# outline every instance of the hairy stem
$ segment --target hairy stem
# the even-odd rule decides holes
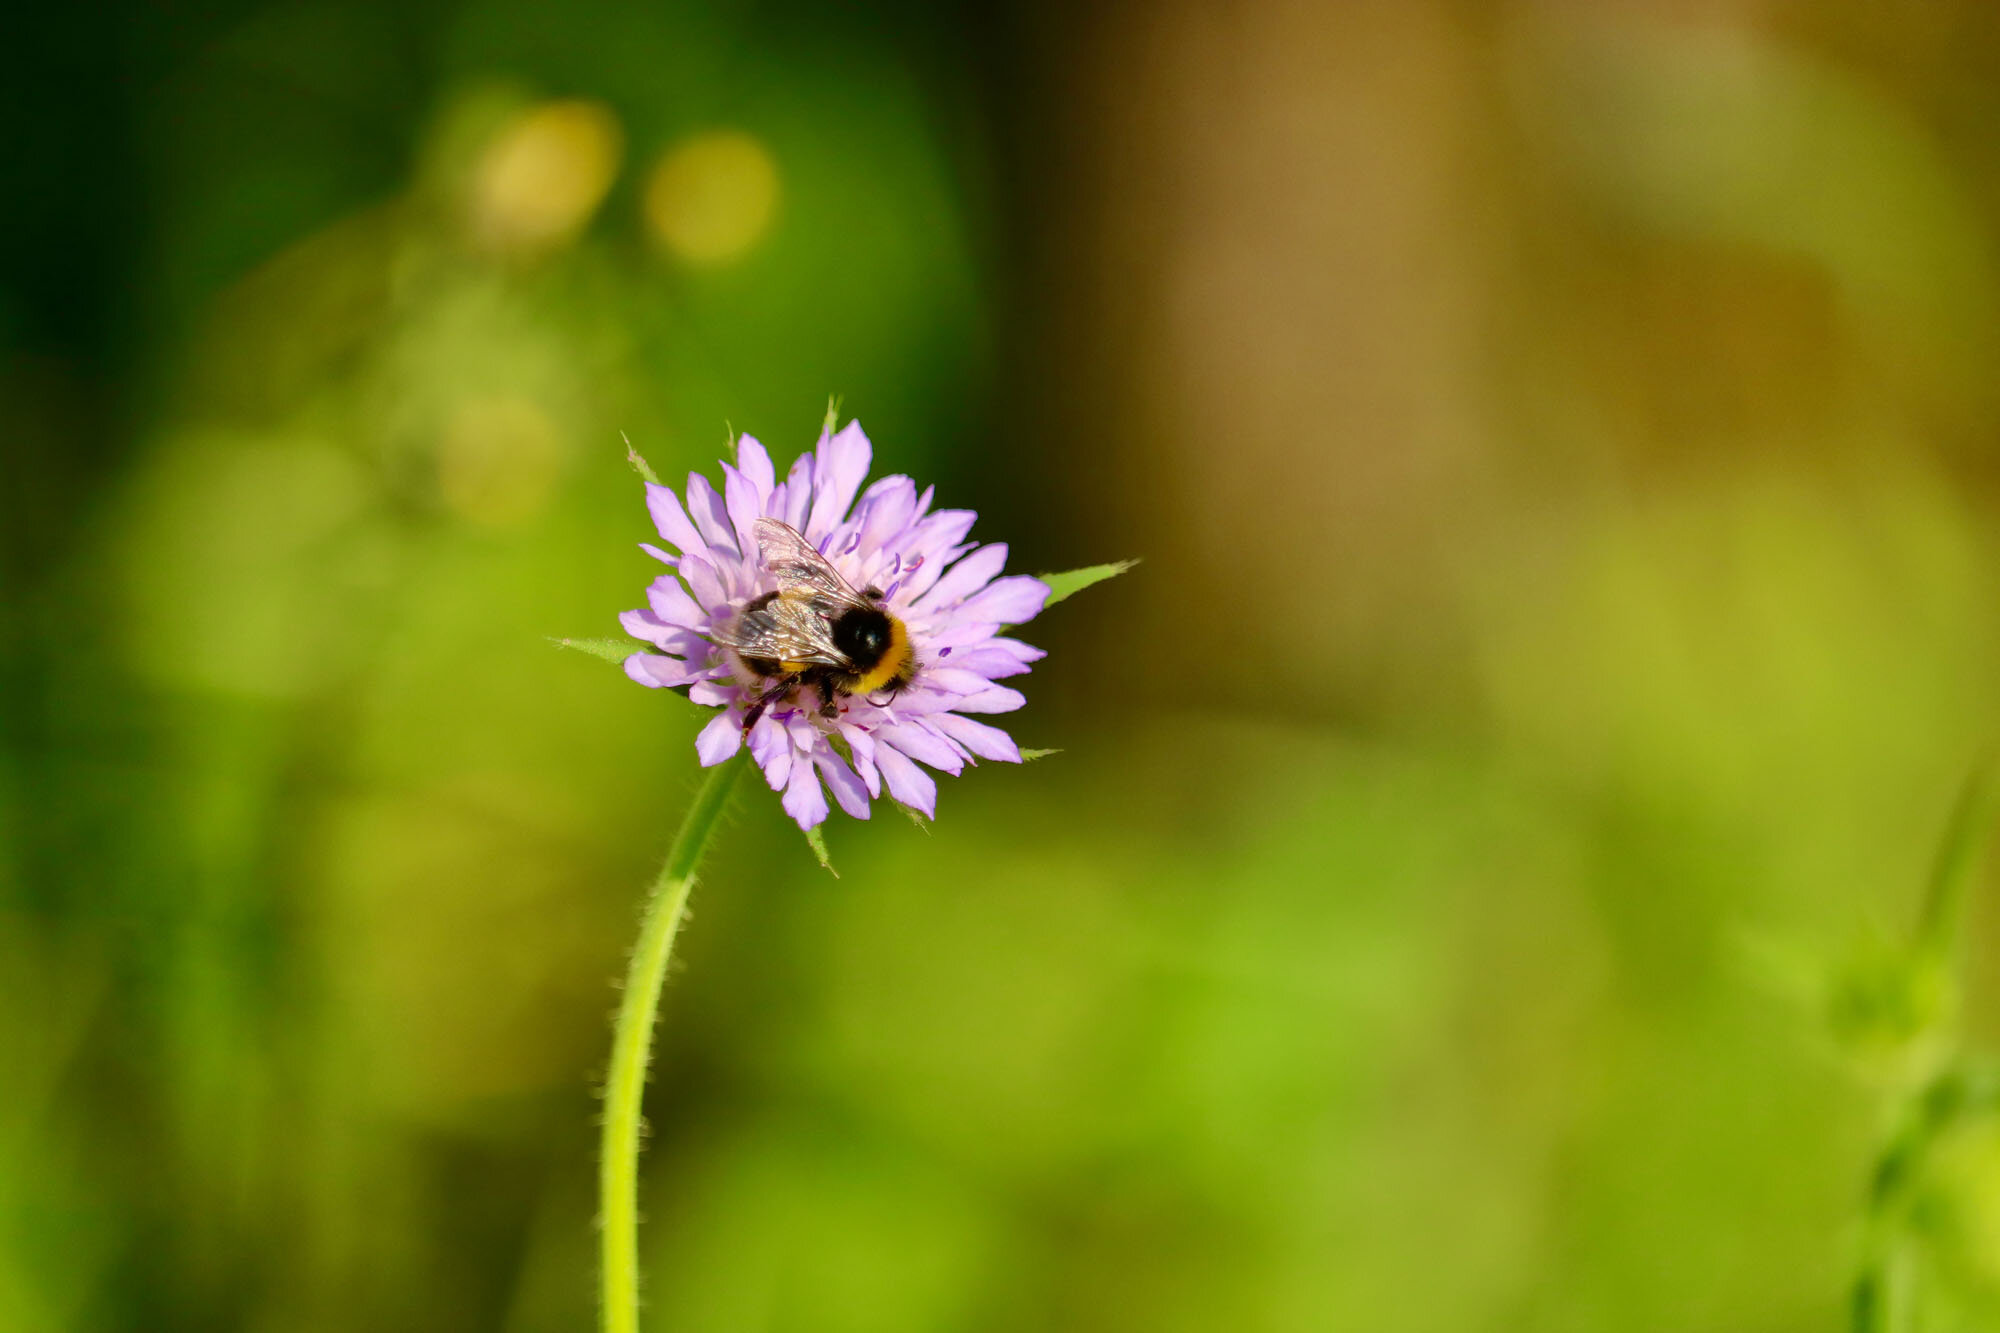
[[[687,813],[663,867],[650,889],[638,941],[631,957],[615,1028],[611,1061],[604,1094],[600,1172],[600,1324],[605,1333],[637,1333],[639,1326],[637,1187],[643,1093],[660,993],[696,870],[723,811],[742,761],[740,756],[710,769]]]

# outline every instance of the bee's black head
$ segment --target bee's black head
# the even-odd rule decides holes
[[[891,646],[892,632],[888,616],[882,611],[870,608],[855,608],[844,613],[832,626],[832,636],[835,646],[858,667],[865,669],[879,663]]]

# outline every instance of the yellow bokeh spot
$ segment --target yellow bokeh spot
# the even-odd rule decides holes
[[[557,425],[538,404],[520,395],[470,398],[451,411],[438,446],[437,475],[440,498],[451,511],[487,526],[509,526],[532,518],[546,506],[561,473],[567,450]]]
[[[656,240],[682,260],[698,264],[717,264],[740,258],[766,234],[778,209],[780,186],[776,164],[760,140],[739,131],[719,131],[692,136],[669,149],[652,170],[643,198],[646,220]]]
[[[622,151],[622,131],[614,115],[600,103],[577,100],[547,102],[519,114],[492,138],[475,167],[471,195],[472,225],[481,243],[507,253],[535,253],[558,247],[576,236],[600,205],[615,176]]]

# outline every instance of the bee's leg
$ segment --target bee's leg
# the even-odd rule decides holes
[[[817,714],[823,719],[832,719],[838,716],[839,710],[838,696],[834,687],[834,672],[823,669],[813,674],[810,681],[819,694],[822,701]]]
[[[779,701],[797,687],[797,678],[789,677],[768,689],[755,700],[746,712],[742,726],[745,733],[760,719],[770,705]]]

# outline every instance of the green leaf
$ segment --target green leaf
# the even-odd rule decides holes
[[[836,879],[841,878],[831,861],[823,831],[823,825],[804,830],[804,835],[821,866]]]
[[[822,431],[823,436],[829,436],[833,434],[838,426],[839,414],[841,399],[839,395],[830,395],[828,406],[823,420]]]
[[[1022,749],[1020,752],[1023,763],[1047,757],[1061,753],[1061,749]]]
[[[548,641],[560,648],[570,649],[598,657],[609,662],[621,664],[634,653],[642,650],[637,644],[609,638],[558,638],[548,635]]]
[[[1061,573],[1037,575],[1039,579],[1050,587],[1050,594],[1044,606],[1053,605],[1090,586],[1125,573],[1140,562],[1136,559],[1082,568]]]
[[[621,435],[627,446],[627,463],[646,483],[659,484],[658,477],[648,462],[633,447],[628,437],[621,431]]]

